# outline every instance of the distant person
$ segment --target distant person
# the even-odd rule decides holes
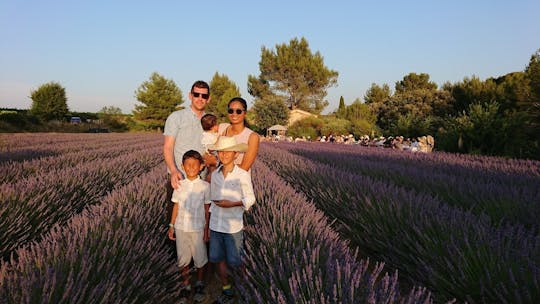
[[[235,138],[238,143],[245,143],[248,147],[246,151],[239,154],[234,163],[240,166],[239,167],[249,172],[257,156],[260,142],[259,135],[247,127],[245,120],[247,112],[247,103],[242,97],[235,97],[229,100],[227,114],[228,112],[228,118],[230,123],[223,123],[219,125],[219,131],[220,135],[231,136]]]
[[[209,227],[210,231],[209,254],[209,261],[218,264],[218,271],[222,285],[222,294],[215,303],[231,303],[234,299],[234,293],[228,275],[229,268],[233,267],[243,271],[242,258],[244,254],[243,239],[243,215],[255,202],[255,198],[250,174],[240,166],[235,164],[235,159],[239,158],[240,153],[245,153],[248,149],[248,145],[244,143],[238,143],[234,137],[220,136],[213,149],[217,151],[221,166],[212,173],[211,184],[211,199]]]
[[[185,178],[179,181],[179,185],[173,192],[171,200],[174,203],[169,224],[168,239],[176,241],[176,248],[178,265],[181,269],[182,285],[180,295],[179,303],[187,303],[189,297],[191,293],[190,270],[190,264],[192,259],[197,272],[197,280],[194,286],[195,292],[193,300],[197,302],[202,302],[205,298],[204,290],[205,284],[203,280],[204,274],[204,267],[208,261],[206,243],[209,239],[208,220],[208,211],[210,207],[210,190],[209,183],[203,180],[199,177],[199,173],[204,166],[204,161],[200,153],[194,150],[189,150],[183,155],[182,162],[182,167]]]

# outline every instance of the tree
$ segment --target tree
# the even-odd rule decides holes
[[[372,124],[376,123],[377,116],[367,104],[361,102],[360,99],[356,99],[352,104],[346,107],[345,112],[345,118],[353,122],[359,120],[365,120]]]
[[[328,88],[337,84],[338,72],[329,69],[324,65],[323,58],[319,52],[312,53],[305,38],[298,39],[294,37],[287,46],[287,44],[276,45],[275,51],[262,46],[262,50],[261,59],[259,63],[260,73],[259,77],[251,76],[248,77],[248,90],[253,97],[258,98],[262,98],[270,94],[284,97],[286,103],[290,109],[300,109],[317,114],[319,114],[329,103],[323,99],[326,97]]]
[[[298,138],[304,137],[307,139],[315,140],[319,136],[321,135],[321,130],[324,125],[324,121],[320,118],[313,116],[311,116],[297,121],[290,126],[287,131],[288,135],[294,137],[300,137]]]
[[[528,65],[525,70],[527,77],[529,78],[531,91],[535,98],[535,102],[540,102],[540,48],[531,57]]]
[[[343,96],[340,96],[340,99],[338,108],[336,112],[336,117],[339,118],[345,118],[346,116],[346,107]]]
[[[56,120],[62,120],[69,112],[67,104],[67,99],[65,90],[59,83],[51,82],[41,85],[38,89],[31,92],[32,105],[30,112],[40,119],[45,121]]]
[[[470,78],[465,77],[463,81],[452,85],[445,85],[444,89],[450,93],[454,101],[452,108],[451,115],[457,115],[469,109],[469,105],[476,103],[486,103],[493,102],[499,99],[500,93],[497,85],[492,79],[488,79],[485,81],[481,81],[478,77],[474,76]]]
[[[346,135],[350,132],[351,128],[351,123],[349,120],[337,118],[328,117],[324,119],[324,124],[321,129],[321,134],[327,136],[332,135],[330,134],[337,135]]]
[[[144,105],[136,105],[135,109],[133,112],[135,119],[141,123],[145,129],[154,129],[163,127],[166,119],[170,113],[180,108],[184,101],[182,93],[174,81],[167,79],[155,72],[151,76],[149,80],[144,82],[135,92],[137,100]]]
[[[122,111],[119,107],[113,106],[105,106],[99,111],[98,112],[98,113],[108,115],[122,115]]]
[[[232,98],[240,96],[240,92],[238,86],[225,75],[220,75],[217,71],[213,77],[210,83],[211,93],[211,101],[212,102],[208,103],[206,112],[211,113],[217,116],[219,121],[225,121],[227,116],[227,109],[228,103]]]
[[[255,114],[255,118],[256,124],[259,128],[263,129],[267,129],[272,126],[277,124],[282,125],[287,125],[288,120],[289,116],[289,110],[286,104],[280,99],[276,100],[268,99],[258,99],[255,103],[253,107],[253,111]]]
[[[378,129],[376,125],[377,116],[372,110],[370,106],[361,102],[360,99],[356,99],[351,105],[347,106],[345,110],[345,114],[344,118],[351,122],[350,133],[358,137],[364,135],[369,134],[373,131]]]
[[[382,115],[386,105],[385,105],[392,95],[390,88],[387,83],[381,86],[374,83],[372,83],[370,87],[366,92],[364,96],[365,103],[366,103],[374,114],[378,117]]]
[[[446,91],[438,90],[436,84],[429,81],[429,75],[424,73],[421,74],[411,73],[404,77],[402,81],[396,82],[395,93],[392,97],[388,98],[379,108],[378,119],[378,124],[386,133],[394,135],[413,136],[425,135],[427,133],[433,133],[438,126],[434,125],[438,120],[432,119],[435,115],[447,113],[452,100],[450,94]]]
[[[437,90],[437,84],[429,81],[429,75],[425,73],[418,74],[414,73],[411,73],[406,76],[400,81],[396,82],[395,89],[397,93],[402,93],[407,91],[424,90]]]
[[[113,106],[108,106],[110,107],[104,106],[99,112],[98,110],[99,117],[103,120],[103,124],[107,126],[110,130],[116,132],[120,132],[127,131],[129,128],[127,122],[129,118],[123,115],[121,109],[117,107]]]
[[[390,88],[387,83],[382,85],[384,86],[380,86],[374,83],[372,83],[372,84],[365,94],[364,99],[366,104],[373,104],[384,103],[387,99],[391,97],[392,94]]]

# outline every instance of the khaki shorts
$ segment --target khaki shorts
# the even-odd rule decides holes
[[[194,262],[194,266],[197,268],[202,268],[208,261],[206,245],[203,239],[204,234],[203,231],[190,232],[186,232],[176,229],[175,230],[176,242],[176,246],[178,261],[178,266],[182,268],[190,264],[192,257]]]

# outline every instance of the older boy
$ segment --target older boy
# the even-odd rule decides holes
[[[218,263],[218,270],[222,283],[222,294],[216,302],[221,303],[233,302],[234,296],[228,277],[228,267],[237,267],[242,266],[243,244],[243,213],[248,210],[255,202],[255,198],[250,174],[233,162],[239,153],[247,150],[247,144],[242,143],[238,144],[234,137],[220,136],[215,144],[211,149],[217,151],[221,166],[212,173],[211,184],[211,204],[209,212],[211,213],[209,226],[210,230],[209,259],[211,263]]]

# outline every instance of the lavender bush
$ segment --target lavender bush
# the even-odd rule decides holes
[[[162,158],[159,147],[152,148],[143,148],[129,154],[119,156],[115,158],[95,160],[91,162],[81,162],[79,166],[63,168],[46,172],[37,172],[33,175],[14,183],[7,183],[0,185],[0,231],[5,232],[0,235],[0,255],[4,260],[18,247],[30,241],[38,239],[55,224],[64,222],[74,215],[82,211],[85,206],[96,204],[110,191],[129,182],[135,177],[162,163]]]
[[[284,178],[314,201],[318,207],[341,224],[344,235],[365,254],[377,260],[382,260],[413,282],[426,286],[443,298],[456,298],[460,301],[487,303],[500,302],[523,303],[533,303],[540,298],[539,289],[540,274],[539,270],[540,238],[518,227],[494,227],[488,218],[465,212],[442,203],[432,196],[404,189],[366,176],[349,173],[299,157],[268,145],[262,145],[259,158],[269,165]]]
[[[323,164],[335,151],[322,158],[312,149],[313,160],[286,152],[292,148],[279,145],[279,149],[263,144],[252,174],[258,202],[246,216],[246,274],[233,277],[241,298],[246,303],[421,303],[444,302],[457,297],[459,302],[479,303],[536,303],[539,298],[539,277],[540,241],[538,235],[517,225],[495,222],[483,213],[473,213],[445,200],[442,194],[426,192],[371,173],[377,166],[363,172]],[[0,225],[0,248],[9,253],[0,264],[0,303],[175,303],[178,299],[180,277],[165,237],[165,192],[162,184],[166,182],[161,152],[162,136],[158,134],[95,134],[79,138],[80,134],[55,134],[48,137],[42,134],[1,137],[0,169],[21,170],[1,184]],[[514,163],[493,159],[471,158],[463,168],[460,158],[439,159],[433,155],[424,161],[442,175],[451,176],[449,172],[463,170],[465,178],[489,182],[485,175],[522,175],[535,178],[535,170],[526,171]],[[417,156],[367,155],[358,154],[350,157],[379,159],[380,165],[414,162]]]
[[[300,144],[283,144],[286,149],[303,156],[348,172],[365,175],[424,193],[436,196],[449,205],[460,207],[476,214],[487,214],[495,223],[523,225],[534,233],[540,232],[540,203],[540,161],[510,160],[492,157],[483,159],[482,167],[476,156],[457,158],[448,153],[438,154],[427,154],[402,152],[383,149],[374,149],[357,146],[322,144]],[[318,153],[312,153],[315,147]]]
[[[138,151],[146,147],[158,147],[162,144],[162,140],[157,142],[158,137],[151,137],[147,139],[126,137],[125,139],[117,138],[113,141],[90,141],[98,138],[88,138],[88,140],[84,145],[79,142],[63,143],[62,149],[70,148],[70,151],[54,150],[61,148],[57,144],[50,148],[50,155],[20,161],[14,160],[0,162],[0,171],[5,172],[0,178],[0,184],[7,183],[13,183],[36,174],[43,174],[52,171],[57,171],[64,168],[75,167],[87,163],[95,162],[101,159],[109,159],[124,155],[128,155]],[[24,153],[25,150],[17,150],[13,153]],[[145,142],[145,147],[141,146],[141,142]]]
[[[41,241],[17,250],[17,260],[12,259],[9,263],[5,262],[0,265],[0,297],[4,303],[174,303],[178,298],[180,278],[169,251],[164,242],[165,228],[163,224],[163,218],[165,194],[162,187],[165,177],[161,168],[155,168],[150,172],[134,180],[126,186],[110,194],[101,204],[92,206],[79,215],[73,217],[68,223],[54,226]]]
[[[341,240],[336,232],[330,228],[327,218],[301,195],[297,193],[265,166],[256,162],[253,175],[257,203],[246,219],[249,224],[245,230],[247,255],[246,260],[247,275],[237,277],[241,282],[242,297],[248,303],[431,303],[430,293],[422,288],[413,288],[408,294],[400,295],[397,274],[391,275],[382,273],[383,264],[377,263],[371,266],[368,260],[358,260],[357,252],[351,252],[346,241]]]

